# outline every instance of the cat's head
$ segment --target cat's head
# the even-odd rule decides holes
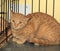
[[[14,29],[20,29],[24,27],[27,23],[28,22],[28,18],[24,15],[19,13],[15,13],[11,11],[10,13],[11,23],[11,27]]]

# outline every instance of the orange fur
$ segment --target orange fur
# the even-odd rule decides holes
[[[27,41],[31,43],[34,43],[35,45],[39,45],[37,44],[42,45],[59,45],[60,43],[60,26],[58,22],[51,16],[44,13],[40,13],[40,12],[29,14],[27,16],[21,15],[23,14],[15,13],[11,12],[11,24],[13,36],[14,37],[13,40],[14,41],[18,43],[18,44],[22,44],[26,42]],[[24,21],[24,19],[25,19],[25,20]],[[13,22],[13,20],[14,20],[14,21]],[[22,23],[19,23],[20,22]],[[17,26],[16,27],[16,25],[17,25]]]

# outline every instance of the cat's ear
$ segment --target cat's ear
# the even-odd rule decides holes
[[[29,21],[33,18],[29,15],[26,16],[27,21]]]
[[[25,20],[27,21],[27,22],[31,20],[31,18],[27,18],[27,16]]]
[[[30,18],[26,18],[27,22],[29,19]]]
[[[10,11],[10,14],[14,14],[16,13],[11,10]]]
[[[11,10],[10,13],[10,17],[13,17],[15,13]]]

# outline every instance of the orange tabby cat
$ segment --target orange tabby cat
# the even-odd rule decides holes
[[[26,42],[26,41],[32,43],[34,43],[36,45],[59,45],[60,43],[60,26],[58,22],[51,16],[44,13],[40,13],[40,12],[29,14],[26,16],[25,16],[22,14],[11,12],[11,25],[13,36],[14,37],[13,40],[14,41],[19,44],[22,44]]]

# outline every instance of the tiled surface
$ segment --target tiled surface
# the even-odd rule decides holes
[[[5,46],[5,47],[0,49],[0,51],[60,51],[60,46],[45,46],[47,47],[41,46],[36,46],[32,44],[28,44],[28,43],[21,45],[17,45],[16,43],[10,42]]]

